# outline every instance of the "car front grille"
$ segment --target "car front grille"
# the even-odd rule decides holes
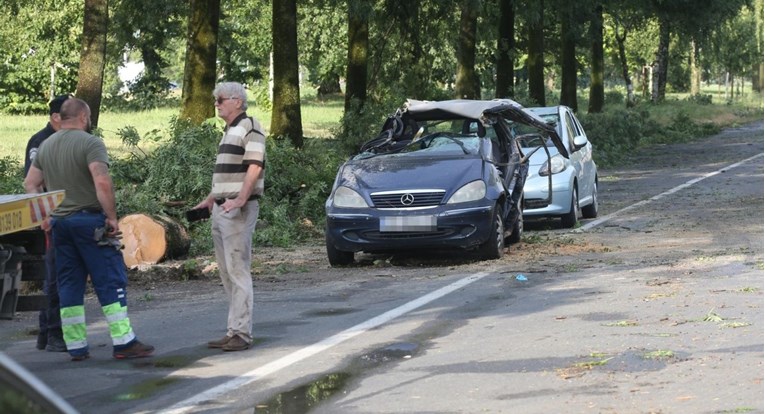
[[[364,239],[377,241],[384,240],[392,240],[431,239],[447,237],[455,233],[455,229],[439,229],[438,231],[430,232],[390,232],[368,231],[364,231],[362,235]]]
[[[545,199],[524,199],[524,209],[535,209],[547,207],[549,205],[549,201]]]
[[[375,208],[406,208],[429,207],[438,206],[442,201],[446,191],[428,191],[424,192],[416,191],[404,191],[400,192],[373,193],[371,196]]]

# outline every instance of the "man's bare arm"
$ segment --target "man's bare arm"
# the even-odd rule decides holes
[[[34,166],[31,166],[24,181],[24,185],[26,193],[42,193],[44,186],[44,178],[42,170]]]
[[[115,233],[119,230],[118,226],[116,208],[116,201],[114,193],[113,183],[108,171],[108,166],[101,162],[93,162],[88,165],[94,182],[98,200],[107,218],[107,223],[112,229],[111,233]]]

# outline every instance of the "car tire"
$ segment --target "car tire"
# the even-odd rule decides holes
[[[328,232],[325,232],[325,241],[328,260],[330,265],[334,267],[337,266],[346,266],[352,264],[354,261],[354,252],[343,251],[336,248],[332,239]]]
[[[492,221],[490,227],[491,230],[489,238],[479,246],[478,251],[480,257],[489,260],[501,258],[504,252],[505,243],[504,236],[504,227],[501,208],[498,204],[493,210]]]
[[[578,192],[575,186],[572,193],[570,212],[561,216],[561,226],[564,228],[574,228],[576,225],[580,216],[579,211]]]
[[[519,243],[521,240],[523,232],[523,212],[522,208],[523,206],[523,200],[519,198],[518,207],[519,215],[514,225],[511,233],[506,242],[509,244]]]
[[[590,219],[598,217],[598,194],[597,183],[594,183],[593,186],[592,203],[586,206],[582,207],[582,217]]]

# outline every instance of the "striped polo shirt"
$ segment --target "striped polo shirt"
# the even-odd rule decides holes
[[[211,194],[216,198],[233,198],[237,197],[242,187],[249,165],[253,164],[260,165],[262,169],[251,195],[262,195],[264,190],[265,160],[265,137],[259,122],[245,113],[241,113],[231,124],[225,128],[223,136],[220,142],[214,171],[212,179],[212,189]]]

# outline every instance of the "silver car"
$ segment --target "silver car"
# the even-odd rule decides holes
[[[524,129],[518,130],[523,152],[530,155],[530,162],[528,176],[524,186],[524,207],[523,214],[525,218],[560,218],[562,227],[571,228],[576,226],[580,218],[595,218],[598,214],[598,182],[597,167],[593,159],[592,147],[583,128],[571,109],[565,106],[528,108],[534,113],[542,118],[548,123],[554,125],[569,154],[568,158],[561,156],[555,146],[548,141],[543,147],[543,139],[540,134],[533,132],[523,135]]]

